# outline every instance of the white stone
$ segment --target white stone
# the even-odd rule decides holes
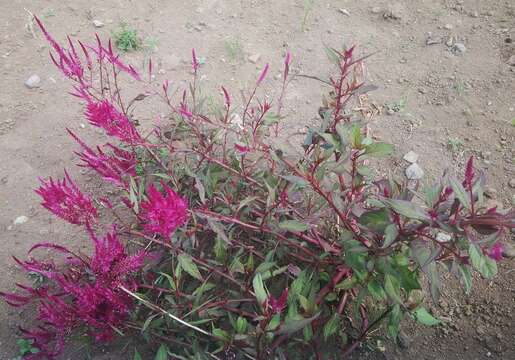
[[[26,223],[28,221],[28,217],[24,215],[20,216],[19,216],[14,220],[13,224],[15,225],[18,225]]]
[[[417,163],[413,163],[406,169],[405,173],[407,178],[411,180],[417,180],[421,179],[424,175],[424,171],[423,170]]]
[[[256,54],[250,55],[248,58],[248,59],[251,63],[256,64],[259,60],[261,58],[261,54],[257,53]]]
[[[411,163],[416,163],[419,157],[419,155],[413,151],[410,151],[404,155],[403,159],[408,162]]]
[[[29,88],[31,89],[34,88],[38,88],[40,85],[41,80],[39,76],[35,74],[33,74],[25,81],[25,85]]]
[[[105,24],[101,21],[96,19],[92,21],[92,22],[94,26],[94,27],[99,28],[103,27],[104,25]]]

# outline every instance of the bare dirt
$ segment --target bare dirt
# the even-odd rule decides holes
[[[324,77],[329,73],[329,63],[324,54],[323,45],[358,44],[361,54],[374,54],[367,62],[367,77],[380,88],[369,95],[369,99],[379,112],[370,123],[373,133],[396,145],[397,155],[386,164],[402,175],[408,164],[401,157],[411,149],[420,155],[418,162],[425,172],[424,181],[434,178],[444,170],[456,171],[462,167],[464,159],[473,154],[479,159],[478,166],[488,173],[492,201],[505,208],[514,205],[514,156],[515,80],[515,3],[511,0],[407,0],[403,1],[303,0],[153,0],[66,1],[46,0],[0,0],[0,241],[0,289],[12,290],[15,282],[25,278],[13,263],[11,255],[23,258],[30,247],[39,241],[51,241],[77,248],[85,246],[78,229],[55,220],[40,206],[34,191],[38,176],[62,176],[63,168],[69,169],[80,184],[94,191],[96,186],[89,174],[73,168],[75,144],[64,131],[67,126],[87,140],[101,142],[100,136],[81,116],[79,104],[67,94],[69,87],[48,59],[48,47],[32,24],[27,10],[40,16],[57,39],[64,40],[66,33],[87,41],[97,32],[105,39],[124,21],[137,29],[144,42],[144,49],[126,56],[137,67],[152,55],[158,80],[168,79],[179,85],[189,78],[189,56],[192,46],[205,58],[204,72],[206,85],[214,89],[222,83],[234,94],[246,88],[266,62],[270,62],[272,71],[266,83],[271,95],[280,90],[276,77],[286,48],[293,52],[295,66],[301,73]],[[515,262],[507,259],[500,267],[500,276],[490,283],[476,278],[475,287],[469,296],[463,295],[456,282],[448,278],[446,295],[435,311],[448,319],[447,325],[429,329],[406,323],[406,340],[399,349],[387,341],[385,351],[374,352],[363,349],[352,357],[367,359],[515,359]],[[295,129],[316,120],[322,92],[320,84],[300,77],[291,84],[287,97],[287,127]],[[18,325],[28,322],[31,314],[11,308],[2,302],[0,306],[0,359],[13,359],[17,354]],[[95,359],[127,359],[132,357],[123,351],[100,350],[91,355]],[[29,89],[23,83],[34,73],[42,79],[38,88]],[[71,348],[64,358],[87,359],[86,351]],[[141,120],[150,123],[157,113],[143,114]],[[27,216],[26,223],[13,224],[19,216]],[[104,25],[96,29],[92,20],[100,20]],[[256,64],[247,59],[253,55]]]

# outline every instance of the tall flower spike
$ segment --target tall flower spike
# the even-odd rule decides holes
[[[135,172],[136,160],[133,154],[127,151],[110,144],[105,145],[113,150],[113,154],[109,155],[103,152],[101,148],[97,147],[98,154],[74,134],[71,130],[67,129],[68,133],[73,137],[82,148],[82,152],[76,152],[76,153],[84,163],[78,166],[88,167],[96,171],[106,180],[118,186],[124,185],[123,176],[127,174],[135,176]]]
[[[106,100],[96,102],[92,100],[89,100],[87,105],[86,116],[91,124],[106,130],[107,135],[119,138],[120,140],[129,144],[134,144],[141,141],[141,137],[132,122],[123,114],[116,109],[113,104]]]
[[[473,156],[471,156],[468,161],[466,165],[465,173],[465,177],[464,184],[467,188],[470,188],[472,186],[472,182],[474,177],[474,175]]]
[[[55,182],[51,177],[46,181],[40,179],[41,185],[35,192],[43,198],[42,206],[49,210],[57,216],[73,224],[80,225],[93,223],[98,216],[97,211],[90,198],[82,193],[78,187],[72,180],[65,170],[65,178],[60,181]]]
[[[141,203],[142,212],[141,216],[144,222],[144,227],[145,231],[152,234],[156,233],[161,235],[165,238],[169,238],[170,234],[176,230],[180,226],[184,224],[188,218],[188,202],[177,194],[163,182],[160,182],[166,195],[162,195],[152,183],[148,188],[147,193],[148,200]]]

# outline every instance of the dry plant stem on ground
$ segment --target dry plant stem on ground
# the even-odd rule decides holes
[[[390,178],[377,178],[371,167],[375,160],[393,154],[393,146],[370,138],[363,119],[347,109],[363,91],[363,58],[356,57],[354,47],[342,50],[326,49],[336,71],[328,80],[329,92],[319,112],[320,121],[307,129],[300,157],[291,156],[291,149],[283,148],[274,140],[281,137],[281,111],[290,76],[291,54],[285,56],[281,91],[275,113],[271,101],[259,99],[259,91],[270,69],[267,63],[243,103],[240,115],[226,87],[221,87],[222,112],[208,114],[199,86],[200,61],[192,50],[193,84],[175,100],[167,81],[158,93],[148,89],[137,70],[124,63],[109,42],[105,45],[98,36],[93,45],[69,40],[65,49],[35,19],[52,48],[51,60],[73,84],[73,95],[84,104],[85,118],[112,138],[112,142],[93,149],[68,129],[79,148],[80,165],[91,169],[118,191],[110,199],[98,194],[84,194],[66,172],[64,180],[42,180],[38,191],[44,207],[60,218],[85,229],[92,241],[93,255],[78,254],[51,242],[34,246],[29,253],[41,248],[52,249],[61,259],[15,261],[26,271],[38,276],[39,281],[31,286],[19,284],[20,292],[0,294],[13,307],[33,303],[38,307],[37,326],[22,332],[36,350],[24,358],[53,358],[62,352],[67,336],[73,333],[86,334],[98,342],[110,342],[117,336],[142,336],[158,353],[183,358],[306,358],[307,352],[320,359],[343,353],[348,355],[370,336],[371,332],[385,322],[387,335],[396,339],[402,318],[408,316],[427,326],[442,322],[426,309],[420,279],[424,273],[429,281],[429,293],[436,302],[441,290],[441,272],[450,271],[470,290],[472,269],[489,279],[496,275],[505,236],[515,223],[513,211],[502,212],[485,206],[483,191],[485,180],[470,157],[462,181],[448,175],[432,186],[420,190]],[[162,99],[170,110],[170,124],[156,126],[145,136],[132,120],[130,108],[148,98]],[[124,98],[120,78],[128,74],[146,90],[131,101]],[[118,222],[107,227],[102,222],[100,207],[110,211]],[[126,249],[124,241],[140,244],[141,249]],[[153,70],[149,61],[149,80]]]

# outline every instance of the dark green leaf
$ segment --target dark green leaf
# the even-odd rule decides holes
[[[262,278],[260,273],[258,273],[254,276],[253,283],[253,287],[255,295],[259,305],[261,306],[264,304],[268,297],[267,293],[264,286]]]
[[[380,247],[385,248],[389,246],[395,241],[399,234],[398,229],[396,224],[390,224],[385,228],[384,233],[384,238],[383,245]]]
[[[471,208],[470,197],[469,195],[462,185],[456,178],[452,177],[449,180],[451,186],[455,195],[463,206],[468,210],[472,209]]]
[[[365,155],[373,157],[385,157],[390,155],[393,153],[394,149],[393,145],[382,142],[376,142],[366,146],[364,154]]]
[[[338,313],[334,313],[332,317],[328,320],[324,326],[323,331],[323,335],[325,340],[326,340],[330,337],[338,332],[340,323],[340,317]]]
[[[389,213],[387,209],[383,208],[383,209],[369,211],[362,214],[359,219],[359,223],[367,227],[376,232],[383,233],[390,222]]]
[[[280,335],[284,334],[286,335],[290,335],[302,329],[310,324],[314,320],[319,317],[320,313],[317,313],[317,314],[309,318],[295,319],[287,319],[284,323],[276,332],[276,334]]]
[[[142,360],[142,357],[141,356],[137,350],[138,349],[135,349],[134,356],[133,355],[133,360]]]
[[[382,300],[384,299],[386,295],[383,289],[380,284],[376,281],[375,280],[371,280],[367,285],[368,290],[376,300]]]
[[[154,360],[167,360],[168,358],[168,349],[167,345],[163,344],[161,344],[155,356]]]
[[[409,201],[388,199],[383,199],[383,203],[388,206],[392,208],[395,212],[408,218],[413,219],[429,222],[431,221],[431,217],[429,215],[424,209],[417,205]]]
[[[398,279],[393,276],[389,274],[385,274],[385,290],[389,297],[393,300],[399,304],[403,303],[402,299],[400,295],[400,285]]]
[[[308,225],[295,220],[287,220],[280,223],[279,224],[279,228],[289,231],[294,232],[301,232],[305,231],[309,229]]]
[[[472,276],[470,270],[468,266],[463,264],[459,264],[460,273],[463,280],[463,285],[465,289],[466,294],[469,294],[472,287]]]
[[[400,327],[400,323],[402,319],[402,314],[401,309],[399,304],[395,304],[391,310],[388,319],[388,326],[387,324],[388,335],[393,338],[396,338],[399,332]]]
[[[196,265],[188,254],[184,253],[182,253],[178,255],[178,260],[181,267],[186,272],[193,277],[201,281],[203,280],[201,275]]]
[[[305,186],[309,184],[306,180],[298,176],[290,175],[281,177],[294,184],[301,186]]]

